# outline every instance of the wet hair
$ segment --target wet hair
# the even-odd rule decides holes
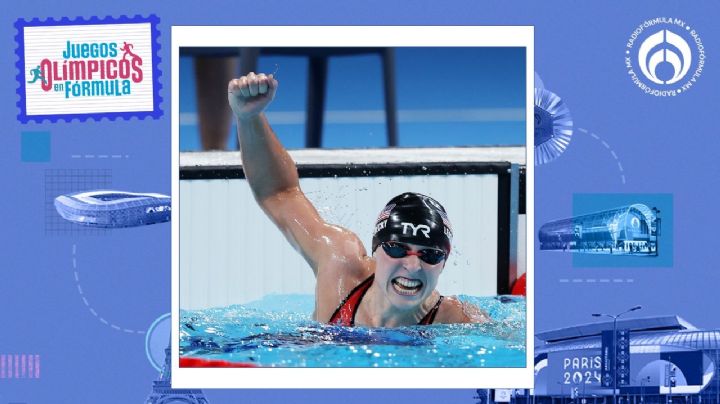
[[[390,241],[409,243],[440,249],[449,254],[451,249],[451,243],[453,235],[451,225],[444,208],[439,202],[428,196],[417,193],[408,192],[397,196],[391,199],[380,213],[376,221],[372,241],[372,252],[376,250],[380,243]]]

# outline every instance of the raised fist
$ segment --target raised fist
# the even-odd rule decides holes
[[[251,72],[247,75],[236,79],[231,80],[228,85],[228,100],[231,108],[238,119],[246,119],[251,118],[261,113],[273,99],[275,95],[278,85],[278,81],[273,78],[273,75],[257,74]]]

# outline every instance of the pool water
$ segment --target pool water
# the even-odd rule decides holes
[[[392,328],[342,327],[319,323],[311,319],[314,302],[313,295],[270,295],[261,300],[247,304],[193,311],[180,310],[180,356],[251,364],[266,367],[525,367],[526,356],[526,303],[524,298],[513,296],[484,297],[458,296],[461,300],[470,302],[486,311],[495,321],[483,324],[446,324]]]

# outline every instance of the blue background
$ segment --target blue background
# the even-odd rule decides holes
[[[524,145],[526,140],[525,123],[525,48],[418,48],[395,48],[395,69],[398,116],[398,146],[403,147],[511,145]],[[372,110],[381,112],[382,122],[351,122],[347,124],[325,122],[323,129],[323,148],[387,147],[387,137],[384,116],[383,84],[380,55],[331,56],[328,62],[326,111],[348,111],[355,112]],[[308,57],[290,57],[264,56],[259,59],[258,71],[270,73],[276,70],[280,86],[276,97],[267,109],[269,119],[285,148],[304,148],[304,125],[273,122],[272,113],[294,111],[304,116],[307,93]],[[423,114],[443,115],[446,110],[515,109],[514,119],[459,121],[448,116],[435,122],[425,122],[420,119],[403,119],[403,111],[419,111]],[[180,57],[180,115],[193,114],[196,110],[196,86],[192,56]],[[180,147],[182,151],[200,150],[198,125],[180,125]],[[237,144],[234,127],[228,141],[228,149],[235,149]]]
[[[321,1],[210,2],[179,4],[167,2],[97,4],[88,0],[61,4],[40,1],[8,4],[0,17],[0,45],[6,57],[0,67],[1,82],[0,119],[4,124],[0,158],[3,223],[1,238],[0,294],[3,302],[3,330],[0,334],[0,352],[41,354],[41,379],[0,379],[0,402],[55,403],[144,402],[157,375],[144,354],[144,336],[115,330],[95,319],[83,302],[74,280],[73,246],[83,294],[99,315],[124,329],[143,330],[170,308],[170,225],[69,237],[44,231],[45,170],[67,168],[112,168],[112,185],[130,190],[170,193],[170,98],[170,25],[535,25],[535,68],[547,88],[561,96],[574,116],[575,133],[568,149],[559,159],[535,170],[536,227],[550,220],[572,216],[573,193],[669,193],[673,195],[674,231],[674,265],[666,268],[574,268],[571,254],[546,254],[536,250],[536,329],[540,331],[593,321],[592,312],[618,313],[638,303],[644,306],[637,316],[678,314],[701,328],[719,327],[716,290],[720,274],[715,270],[717,217],[714,211],[719,187],[717,151],[720,144],[715,123],[720,103],[720,81],[716,56],[720,54],[717,2],[639,1],[628,3],[560,1],[389,1],[339,2]],[[18,18],[139,14],[160,16],[163,117],[159,120],[19,124],[17,118],[13,21]],[[708,56],[703,74],[691,90],[675,98],[658,98],[641,93],[628,78],[623,60],[626,41],[638,23],[660,16],[682,18],[700,32]],[[336,390],[204,390],[209,403],[315,401],[369,402],[414,401],[419,403],[474,402],[475,390],[360,390],[351,392]],[[51,131],[51,162],[21,162],[21,131]],[[634,281],[599,285],[560,280],[597,277],[600,270],[604,276]],[[104,163],[71,155],[96,155],[106,153],[124,156]],[[455,73],[455,66],[447,66],[447,74]]]

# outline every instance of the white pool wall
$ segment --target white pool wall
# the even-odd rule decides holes
[[[256,204],[246,180],[242,179],[180,180],[180,305],[182,309],[197,309],[247,303],[274,294],[315,294],[315,279],[311,269]],[[474,174],[470,175],[426,175],[410,176],[322,178],[301,178],[301,187],[326,221],[343,226],[355,232],[369,251],[375,218],[387,201],[397,194],[410,191],[424,193],[437,199],[446,209],[454,228],[453,249],[440,280],[437,290],[446,295],[462,294],[485,296],[497,294],[497,259],[498,177],[494,174]],[[219,159],[233,161],[237,153],[211,154]]]

